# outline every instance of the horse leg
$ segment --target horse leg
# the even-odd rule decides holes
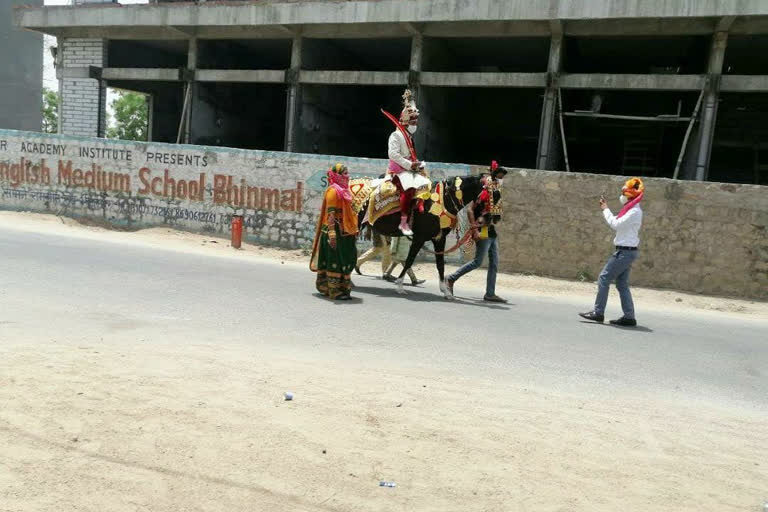
[[[445,258],[443,252],[445,250],[446,240],[446,236],[444,233],[439,240],[432,240],[436,258],[436,265],[439,276],[439,284],[441,292],[445,293],[444,277],[445,263]]]
[[[400,294],[407,294],[406,293],[403,287],[404,276],[411,267],[415,259],[425,242],[425,240],[414,238],[410,248],[408,256],[405,262],[403,262],[403,268],[395,282],[397,287],[397,293]]]

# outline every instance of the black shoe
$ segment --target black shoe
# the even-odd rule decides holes
[[[384,276],[383,274],[383,279],[389,282],[395,282],[396,278],[392,275],[390,274],[385,274]]]
[[[363,275],[361,271],[359,266],[355,266],[355,272],[359,275]]]
[[[336,299],[336,300],[341,301],[346,301],[351,300],[351,295],[347,293],[337,296]]]
[[[610,320],[609,324],[620,326],[635,327],[637,324],[636,319],[632,319],[628,318],[622,316],[621,318],[614,320]]]
[[[508,301],[494,294],[495,295],[485,295],[483,299],[484,301],[488,302],[503,303],[507,303]]]
[[[426,282],[424,279],[416,279],[414,282],[412,279],[411,285],[413,286],[417,286]]]
[[[595,313],[594,311],[589,311],[591,312],[583,313],[579,313],[579,316],[588,320],[593,321],[600,323],[604,323],[604,315]]]

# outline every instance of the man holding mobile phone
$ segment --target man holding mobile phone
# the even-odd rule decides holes
[[[638,256],[639,232],[642,225],[643,213],[639,204],[643,197],[644,191],[644,184],[640,178],[632,178],[624,183],[619,200],[623,206],[620,212],[614,217],[602,195],[599,203],[606,221],[610,227],[616,231],[616,235],[614,239],[615,250],[598,277],[598,291],[594,306],[591,311],[578,314],[583,318],[600,323],[604,322],[604,314],[607,302],[610,284],[615,281],[616,287],[619,292],[623,314],[621,318],[609,322],[615,325],[633,327],[637,325],[632,297],[629,287],[629,276],[632,265]]]

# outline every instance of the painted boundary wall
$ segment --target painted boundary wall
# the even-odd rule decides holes
[[[344,162],[352,175],[377,177],[387,169],[385,160],[154,143],[140,143],[6,130],[0,130],[0,209],[45,212],[75,217],[87,217],[107,224],[139,228],[162,225],[229,237],[232,214],[244,214],[244,240],[289,248],[310,247],[326,183],[325,173],[334,162]],[[428,164],[433,178],[470,174],[470,166],[455,164]],[[383,140],[382,153],[387,150]]]
[[[323,193],[325,170],[337,160],[346,163],[354,175],[379,176],[387,166],[384,160],[152,143],[137,143],[4,130],[0,130],[0,209],[34,211],[94,219],[109,224],[138,228],[161,225],[228,236],[232,213],[245,214],[246,241],[292,248],[310,246]],[[647,178],[641,253],[630,278],[634,284],[704,293],[768,299],[768,187]],[[500,228],[501,270],[511,272],[525,272],[571,279],[595,279],[612,250],[613,231],[605,224],[596,201],[603,193],[616,214],[622,178],[604,175],[511,169],[504,185],[504,218]],[[480,172],[482,168],[456,164],[427,164],[434,179]]]

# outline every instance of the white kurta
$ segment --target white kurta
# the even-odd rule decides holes
[[[400,166],[404,170],[398,173],[389,173],[396,174],[399,178],[401,184],[405,190],[413,188],[417,189],[429,185],[430,181],[418,172],[411,171],[411,167],[412,163],[410,151],[404,135],[400,130],[395,130],[390,136],[388,140],[388,154],[389,160]]]

